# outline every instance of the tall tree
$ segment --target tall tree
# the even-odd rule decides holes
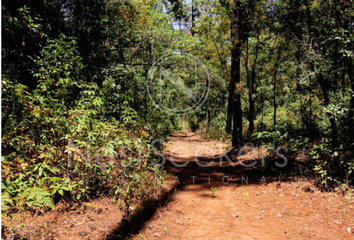
[[[240,62],[241,53],[242,31],[242,8],[240,0],[235,0],[233,6],[232,16],[231,23],[231,42],[232,46],[231,55],[231,76],[229,88],[229,105],[232,105],[233,126],[232,139],[232,146],[236,148],[240,148],[242,141],[242,116],[241,99],[241,95]]]

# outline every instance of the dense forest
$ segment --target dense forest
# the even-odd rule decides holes
[[[309,167],[317,178],[316,183],[322,190],[330,190],[338,186],[351,187],[354,182],[354,11],[353,0],[187,0],[30,0],[16,1],[2,0],[2,76],[1,80],[2,166],[2,216],[22,211],[44,212],[55,207],[58,202],[82,202],[105,196],[117,198],[126,218],[130,215],[132,204],[149,199],[158,194],[166,176],[164,168],[159,166],[164,139],[176,131],[196,132],[206,138],[226,142],[230,152],[240,149],[246,144],[257,147],[266,146],[273,151],[280,145],[287,149],[287,157],[303,151],[310,155]],[[166,81],[172,74],[174,80]]]

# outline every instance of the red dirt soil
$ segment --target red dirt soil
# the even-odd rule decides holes
[[[315,188],[311,182],[287,177],[286,174],[280,175],[263,172],[258,168],[244,169],[234,158],[232,162],[222,160],[220,165],[219,156],[225,151],[227,144],[213,140],[205,140],[198,135],[186,134],[171,136],[167,142],[165,151],[166,161],[165,168],[168,174],[165,189],[165,194],[160,197],[153,208],[145,210],[138,214],[127,224],[122,224],[122,215],[117,203],[107,198],[95,200],[78,207],[72,207],[68,211],[66,206],[58,206],[56,210],[39,216],[34,216],[24,213],[18,214],[10,222],[7,218],[3,218],[3,239],[12,239],[8,227],[15,227],[24,224],[16,231],[22,234],[26,233],[29,239],[58,239],[68,240],[77,239],[94,240],[127,239],[206,239],[245,239],[354,239],[354,196],[350,199],[337,192],[321,192]],[[257,159],[260,166],[260,151],[246,153],[240,159],[245,162]],[[211,163],[209,167],[202,167],[196,163],[195,156],[199,156],[198,161],[203,164]],[[189,162],[185,167],[175,167],[171,161],[181,164]],[[236,167],[231,167],[231,163],[235,163]]]
[[[173,154],[173,160],[180,163],[190,160],[190,164],[177,173],[182,186],[172,195],[167,204],[159,209],[150,221],[146,222],[140,232],[131,237],[131,239],[213,239],[217,240],[234,239],[244,240],[257,239],[354,239],[354,234],[347,231],[354,231],[354,198],[350,200],[336,193],[324,193],[319,191],[309,182],[283,182],[276,176],[262,178],[261,174],[254,176],[247,174],[248,178],[254,178],[253,183],[243,184],[238,175],[234,176],[232,170],[228,171],[222,167],[206,170],[193,165],[195,155],[218,155],[225,150],[226,144],[216,141],[206,140],[198,136],[177,136],[169,137],[167,145],[167,160],[172,160],[168,155]],[[251,153],[247,153],[242,159],[249,159]],[[169,172],[179,171],[172,166]],[[216,188],[213,198],[211,187]],[[209,185],[209,175],[211,180]]]

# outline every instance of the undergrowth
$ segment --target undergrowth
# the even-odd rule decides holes
[[[99,86],[95,83],[82,81],[79,77],[83,66],[76,48],[75,40],[62,36],[59,40],[49,41],[38,58],[33,59],[37,66],[37,71],[33,72],[39,83],[36,89],[31,91],[24,85],[12,81],[4,74],[2,81],[2,121],[3,125],[2,138],[2,215],[25,210],[41,213],[54,208],[58,201],[85,201],[105,195],[119,198],[126,218],[130,215],[132,204],[154,197],[163,184],[164,172],[154,164],[159,157],[152,152],[151,144],[153,130],[143,126],[136,111],[129,106],[130,99],[119,91],[119,87],[109,78]]]

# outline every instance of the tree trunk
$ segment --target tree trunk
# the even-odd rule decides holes
[[[273,128],[275,131],[276,127],[276,121],[277,123],[276,118],[277,109],[276,100],[276,80],[277,76],[278,62],[279,54],[278,57],[276,60],[275,66],[274,67],[273,84],[273,106],[274,110],[273,117]]]
[[[194,29],[195,27],[195,5],[194,0],[192,0],[192,14],[191,12],[192,16],[192,20],[191,33],[193,37],[195,33]]]
[[[227,134],[229,134],[231,133],[232,125],[232,114],[233,110],[232,105],[234,89],[234,85],[231,78],[230,79],[230,83],[228,89],[228,98],[227,115],[226,124],[226,128],[225,130]]]
[[[240,0],[235,0],[233,6],[233,12],[231,22],[231,40],[232,44],[231,55],[231,75],[230,86],[232,86],[229,91],[233,90],[233,94],[234,98],[230,100],[233,101],[228,103],[233,106],[232,110],[233,122],[232,146],[236,148],[240,148],[242,141],[242,117],[241,98],[240,75],[240,67],[241,45],[242,32],[241,25],[242,26]]]
[[[251,107],[252,109],[252,104],[253,100],[252,95],[251,78],[249,71],[249,65],[248,67],[249,57],[249,42],[247,38],[246,43],[246,53],[244,59],[245,63],[246,77],[248,91],[249,109],[248,119],[249,123],[249,132],[251,132],[252,133],[254,129],[253,117]],[[253,110],[254,112],[254,109]]]
[[[276,80],[277,74],[277,70],[275,67],[274,71],[273,82],[273,105],[274,109],[273,120],[273,128],[275,131],[276,127],[276,113],[277,109],[276,102]]]
[[[277,73],[279,65],[279,59],[281,54],[281,50],[279,48],[279,51],[276,57],[274,68],[273,83],[273,106],[274,110],[273,121],[273,128],[275,131],[276,127],[277,120],[276,115],[277,111],[276,98],[276,85]]]
[[[353,143],[354,141],[354,125],[353,121],[354,113],[354,97],[352,94],[350,101],[350,107],[348,117],[348,131],[350,143]],[[351,59],[350,58],[347,62],[347,69],[351,87],[352,93],[354,93],[354,83],[353,68],[353,64]]]
[[[253,95],[255,92],[256,72],[256,66],[258,58],[259,52],[259,47],[260,41],[259,37],[260,33],[258,31],[257,36],[257,42],[255,55],[254,62],[253,61],[251,76],[249,86],[249,108],[250,106],[249,113],[249,132],[252,133],[254,132],[254,128],[255,102],[253,96]],[[247,51],[248,49],[248,38],[247,40]]]

